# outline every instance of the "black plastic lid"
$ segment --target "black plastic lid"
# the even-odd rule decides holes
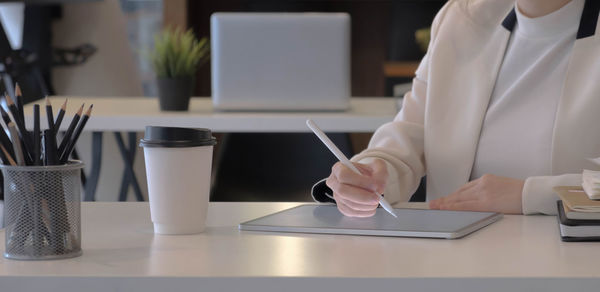
[[[146,126],[144,138],[140,140],[140,147],[163,147],[167,148],[184,147],[211,146],[216,144],[216,139],[213,137],[210,129],[200,128],[188,128],[170,127],[150,126]]]

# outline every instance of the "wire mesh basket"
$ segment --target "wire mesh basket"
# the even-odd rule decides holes
[[[81,221],[80,217],[81,195],[81,185],[80,180],[83,164],[79,161],[72,161],[65,165],[47,166],[16,166],[0,165],[4,179],[5,207],[5,250],[4,257],[12,259],[27,260],[41,260],[67,258],[81,255]]]

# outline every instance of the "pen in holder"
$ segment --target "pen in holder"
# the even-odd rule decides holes
[[[43,166],[22,166],[0,165],[4,179],[5,209],[5,250],[4,257],[13,259],[26,260],[42,260],[75,257],[81,255],[81,224],[80,215],[81,185],[80,180],[83,163],[79,161],[70,161],[66,164]]]
[[[93,105],[83,115],[83,104],[77,112],[64,135],[59,147],[57,143],[57,134],[65,114],[67,101],[63,104],[55,121],[50,100],[46,97],[46,107],[47,129],[42,130],[40,123],[40,104],[33,104],[33,131],[29,132],[26,127],[20,89],[16,84],[15,102],[7,92],[4,96],[8,111],[0,105],[0,116],[5,125],[0,124],[0,168],[4,177],[4,189],[5,249],[4,256],[11,259],[30,260],[56,259],[74,257],[81,254],[81,230],[80,215],[81,185],[80,181],[83,164],[79,161],[69,161],[72,151],[91,114]]]

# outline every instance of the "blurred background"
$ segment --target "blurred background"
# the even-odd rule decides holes
[[[427,29],[445,1],[359,0],[113,0],[30,0],[16,2],[0,1],[0,15],[3,31],[0,35],[0,57],[3,61],[1,86],[10,92],[10,84],[18,81],[30,102],[48,95],[73,96],[139,96],[156,97],[157,91],[153,70],[146,55],[153,47],[154,35],[165,27],[191,28],[197,38],[210,37],[210,15],[215,12],[345,12],[351,15],[351,96],[372,97],[401,96],[408,90],[415,70],[424,53],[422,41],[428,37]],[[252,201],[301,201],[310,199],[309,188],[315,181],[328,175],[335,158],[317,145],[309,134],[252,134],[218,133],[217,138],[228,142],[219,144],[215,153],[222,156],[214,164],[215,179],[211,199],[225,201],[247,200]],[[121,180],[123,166],[113,135],[104,135],[102,146],[104,153],[97,200],[116,200],[119,186],[112,182]],[[366,148],[370,134],[345,133],[335,135],[334,139],[349,156]],[[211,71],[209,62],[199,68],[196,78],[195,96],[211,97]],[[83,133],[77,148],[83,161],[90,161],[91,133]],[[142,153],[138,151],[135,161],[136,173],[144,192],[146,184]],[[126,199],[133,200],[131,193]]]

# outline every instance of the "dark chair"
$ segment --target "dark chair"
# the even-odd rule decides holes
[[[411,197],[409,201],[412,202],[425,202],[426,200],[426,177],[423,177],[418,188],[415,192]]]
[[[222,153],[215,163],[215,179],[211,193],[211,201],[312,201],[310,191],[313,184],[319,180],[329,175],[332,166],[337,160],[313,133],[236,133],[227,135],[219,141]],[[353,155],[349,135],[341,133],[328,134],[332,141],[349,157]]]

